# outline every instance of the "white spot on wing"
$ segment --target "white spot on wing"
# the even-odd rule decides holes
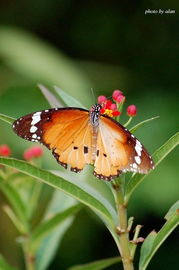
[[[41,115],[40,117],[41,113],[42,112],[37,112],[32,115],[32,120],[31,125],[35,125],[37,123],[41,120]]]
[[[140,155],[141,157],[142,147],[137,144],[136,143],[135,149],[139,157]],[[141,145],[141,144],[140,143],[140,145]]]
[[[141,147],[142,147],[142,145],[137,139],[136,141],[136,145],[137,145]]]
[[[136,168],[138,167],[136,163],[133,163],[132,166],[134,169],[138,169]]]
[[[36,136],[38,135],[34,134],[33,133],[32,138],[36,139],[38,137]]]
[[[36,132],[37,128],[36,126],[31,126],[30,131],[32,133]]]
[[[139,156],[135,156],[135,160],[137,164],[140,164],[141,162],[141,158]]]

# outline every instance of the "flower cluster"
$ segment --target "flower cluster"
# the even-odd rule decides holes
[[[28,148],[28,149],[24,151],[23,156],[25,160],[29,161],[33,159],[34,158],[38,158],[42,156],[43,155],[43,151],[41,147],[37,146],[33,146],[35,147]],[[9,146],[5,144],[1,145],[0,146],[0,156],[2,156],[7,157],[11,155],[11,150]]]
[[[25,151],[23,155],[24,159],[28,161],[33,159],[34,158],[38,158],[42,156],[43,152],[42,148],[38,146],[34,146],[34,147],[29,148]]]
[[[102,95],[98,97],[98,103],[102,106],[101,113],[101,114],[105,114],[111,117],[116,117],[121,115],[122,108],[124,101],[125,103],[126,98],[121,90],[114,90],[112,96],[113,102]],[[130,117],[136,116],[137,110],[135,105],[131,105],[127,107],[127,115]]]
[[[6,156],[7,157],[11,155],[11,151],[8,145],[4,144],[2,145],[0,145],[0,156],[4,156],[5,157]]]

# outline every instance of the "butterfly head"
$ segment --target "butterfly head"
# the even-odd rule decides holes
[[[98,126],[99,124],[99,119],[100,111],[102,107],[100,104],[94,104],[96,105],[92,105],[90,109],[90,121],[93,126]]]

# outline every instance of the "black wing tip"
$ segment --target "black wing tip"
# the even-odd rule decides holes
[[[72,167],[69,169],[73,172],[78,173],[82,171],[83,170],[76,167]]]
[[[112,175],[106,176],[102,174],[98,174],[94,171],[93,173],[95,177],[101,180],[107,181],[111,181],[119,176],[122,172],[123,171],[118,171],[116,175]]]

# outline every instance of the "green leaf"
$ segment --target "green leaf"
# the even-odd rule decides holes
[[[57,108],[55,107],[59,108],[64,106],[63,105],[60,101],[52,92],[52,91],[47,88],[43,85],[42,84],[38,84],[38,86],[40,89],[42,93],[48,102],[51,106],[53,108]]]
[[[24,161],[16,160],[18,159],[0,157],[0,163],[16,169],[24,173],[33,177],[41,180],[45,183],[55,188],[59,189],[63,191],[67,194],[77,199],[78,200],[91,208],[102,216],[108,224],[113,227],[113,224],[111,214],[105,206],[98,200],[90,194],[86,192],[77,186],[62,178],[55,175],[50,172],[40,169]]]
[[[4,211],[8,216],[11,220],[15,226],[17,230],[18,231],[22,234],[26,234],[27,232],[24,228],[24,226],[17,216],[15,214],[11,208],[7,205],[4,205],[3,208]]]
[[[17,119],[1,114],[0,114],[0,119],[10,124],[10,125],[14,123],[13,122]]]
[[[56,86],[54,86],[54,88],[56,92],[61,98],[67,106],[73,107],[84,108],[86,109],[79,101],[70,95],[63,91],[63,90]]]
[[[154,231],[152,231],[147,237],[143,243],[141,247],[140,254],[140,265],[143,265],[146,259],[149,255],[151,253],[155,238],[156,238],[157,233]]]
[[[18,269],[9,265],[1,254],[0,255],[0,270],[16,270]]]
[[[75,214],[81,209],[81,205],[79,204],[74,206],[73,206],[60,213],[57,214],[51,218],[50,218],[35,228],[31,235],[31,249],[36,249],[40,243],[41,240],[53,230],[57,228],[57,226],[69,217]]]
[[[36,254],[36,269],[39,270],[43,270],[48,269],[48,267],[50,263],[53,259],[57,251],[65,233],[71,225],[74,219],[74,216],[70,216],[62,222],[57,228],[46,236],[41,242]],[[76,200],[71,197],[68,196],[61,191],[57,190],[55,190],[53,194],[53,196],[49,204],[45,214],[45,220],[46,220],[51,216],[64,211],[77,203]]]
[[[171,233],[179,224],[179,213],[177,210],[167,221],[161,229],[155,236],[153,240],[149,240],[146,239],[143,244],[141,248],[141,254],[139,264],[139,270],[145,270],[152,258],[161,245],[165,240]],[[145,242],[147,240],[147,242],[146,244]]]
[[[149,122],[155,119],[159,118],[159,116],[155,116],[157,117],[153,117],[145,120],[137,124],[129,130],[131,131],[129,132],[133,133],[140,127],[147,123],[148,122]]]
[[[155,164],[155,167],[178,145],[179,141],[179,132],[173,136],[158,149],[156,150],[152,156]],[[134,174],[131,178],[129,182],[126,187],[125,198],[126,202],[128,201],[131,195],[136,188],[144,179],[148,175]],[[149,174],[151,172],[150,170]]]
[[[24,203],[21,198],[19,194],[13,186],[1,178],[0,179],[0,188],[4,194],[7,198],[11,205],[16,215],[23,225],[24,231],[25,232],[29,231],[28,230],[28,224],[26,214],[26,208]]]
[[[179,209],[179,200],[174,204],[173,204],[165,216],[165,219],[168,220],[169,220],[172,215]]]
[[[114,258],[109,258],[101,260],[96,261],[89,263],[81,265],[74,266],[69,268],[68,270],[101,270],[106,268],[110,266],[119,262],[121,262],[121,258],[119,257],[112,257]]]

